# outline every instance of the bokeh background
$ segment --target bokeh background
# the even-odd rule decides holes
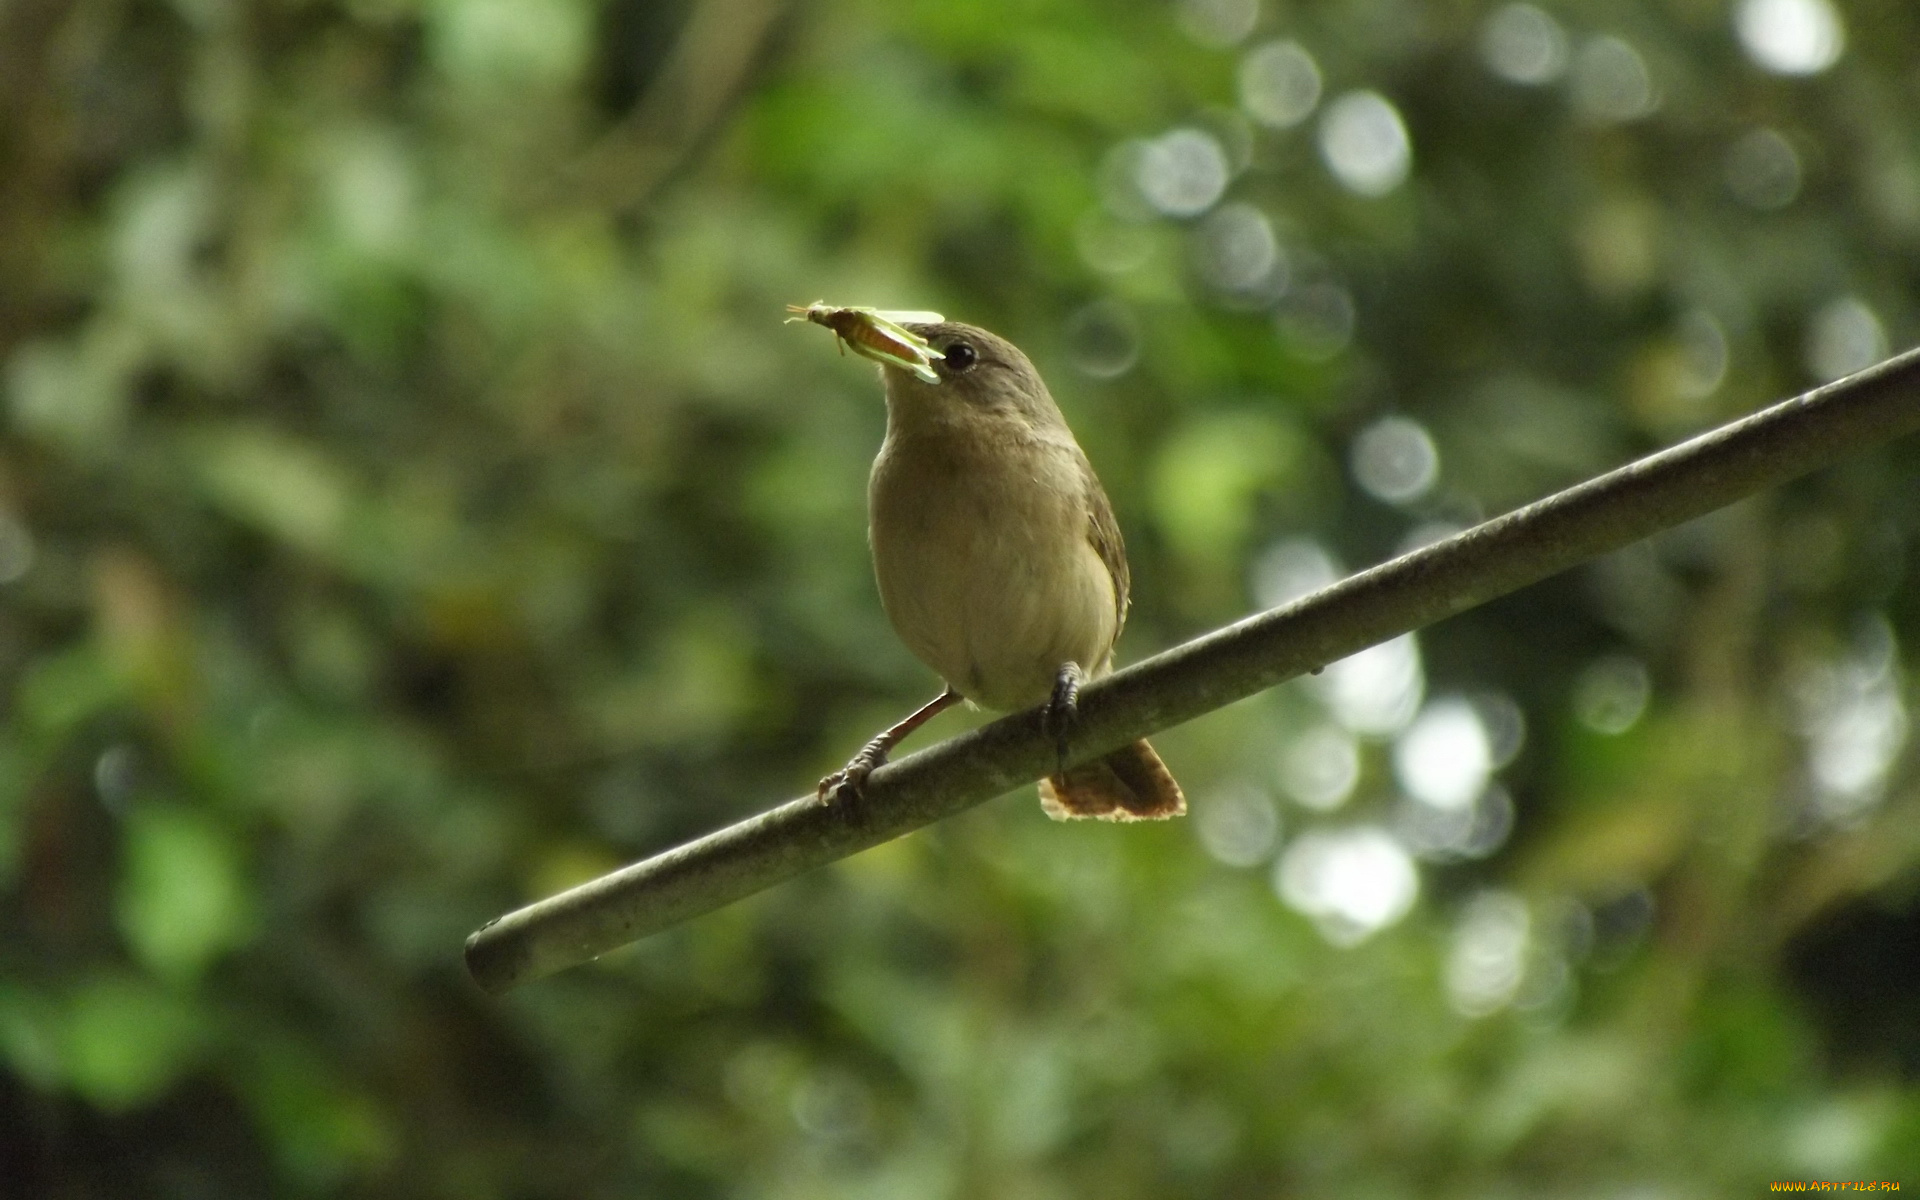
[[[1112,494],[1135,562],[1128,661],[1884,356],[1920,329],[1920,11],[1901,0],[1448,0],[4,0],[0,22],[0,1192],[10,1196],[611,1198],[1732,1197],[1792,1179],[1920,1181],[1920,807],[1905,647],[1920,643],[1920,446],[1896,444],[1161,736],[1194,814],[1164,827],[1054,826],[1025,791],[498,1000],[465,981],[460,942],[489,916],[795,795],[936,685],[886,628],[864,556],[864,474],[883,427],[874,369],[782,311],[813,300],[940,310],[1011,335],[1038,361]]]

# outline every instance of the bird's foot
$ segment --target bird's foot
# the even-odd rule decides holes
[[[932,700],[873,738],[840,770],[822,779],[817,786],[816,797],[825,806],[857,799],[863,795],[866,780],[877,768],[886,763],[893,747],[934,716],[962,700],[958,693],[948,688]]]
[[[821,804],[830,806],[856,800],[863,794],[866,780],[876,769],[887,761],[890,744],[883,735],[870,741],[839,770],[821,779],[817,785],[816,798]]]
[[[1064,774],[1069,748],[1069,737],[1078,720],[1078,698],[1084,676],[1078,664],[1068,661],[1059,668],[1051,695],[1044,712],[1043,728],[1054,737],[1059,771]]]

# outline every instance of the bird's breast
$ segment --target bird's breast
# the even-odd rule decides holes
[[[884,608],[906,646],[956,690],[985,707],[1006,711],[1044,701],[1061,664],[1072,660],[1091,676],[1105,670],[1119,620],[1114,581],[1090,541],[1084,459],[1068,447],[1043,442],[928,435],[901,437],[891,434],[875,462],[870,484],[870,530],[876,575]]]

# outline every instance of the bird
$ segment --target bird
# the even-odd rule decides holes
[[[834,330],[848,347],[879,362],[887,410],[886,435],[871,470],[868,490],[870,551],[883,609],[904,645],[946,683],[941,694],[867,743],[845,767],[821,780],[816,793],[824,803],[856,795],[895,745],[931,717],[962,700],[1001,713],[1046,704],[1045,719],[1058,742],[1061,767],[1038,785],[1043,809],[1051,818],[1134,821],[1183,815],[1185,796],[1167,767],[1144,738],[1077,767],[1065,767],[1080,685],[1108,673],[1129,606],[1130,576],[1124,543],[1107,495],[1035,366],[1014,343],[977,326],[924,314],[891,314],[817,304],[791,310]]]

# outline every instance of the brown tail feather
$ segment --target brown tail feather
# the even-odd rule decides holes
[[[1041,805],[1049,817],[1058,820],[1087,818],[1123,822],[1171,818],[1183,815],[1187,809],[1181,789],[1157,754],[1145,740],[1139,740],[1105,757],[1043,780],[1039,786]]]

